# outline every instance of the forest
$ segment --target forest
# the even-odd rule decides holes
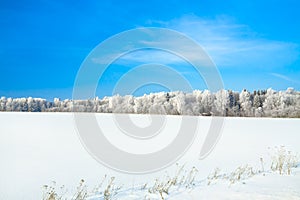
[[[91,99],[83,100],[72,100],[68,99],[62,100],[55,98],[52,102],[45,99],[28,97],[29,98],[13,98],[1,97],[0,102],[0,111],[21,112],[84,112],[107,113],[157,114],[180,115],[207,116],[225,116],[248,117],[281,117],[300,118],[300,92],[290,88],[284,91],[276,91],[270,88],[266,90],[257,90],[250,92],[245,89],[239,92],[228,90],[221,90],[214,93],[207,90],[195,90],[190,93],[180,92],[182,91],[152,93],[138,97],[130,95],[123,96],[117,95],[101,98],[96,97]]]

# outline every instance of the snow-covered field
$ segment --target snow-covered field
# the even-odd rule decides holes
[[[74,193],[80,180],[84,179],[89,189],[99,184],[105,174],[116,177],[116,184],[124,185],[124,188],[133,188],[144,183],[153,184],[155,179],[164,176],[166,171],[172,175],[176,168],[172,166],[160,172],[146,175],[131,175],[119,173],[102,166],[88,154],[81,144],[75,128],[72,113],[0,113],[0,199],[42,199],[42,185],[56,181],[58,186],[64,185],[68,190],[66,195]],[[189,150],[178,162],[188,167],[195,166],[199,171],[197,177],[197,186],[193,189],[170,194],[169,199],[295,199],[300,199],[300,173],[299,168],[294,169],[291,176],[268,172],[264,174],[258,174],[243,181],[230,185],[227,180],[219,180],[208,186],[204,181],[211,172],[217,167],[225,173],[233,171],[236,167],[247,164],[256,169],[261,169],[260,157],[264,160],[266,169],[270,162],[268,147],[272,147],[284,145],[288,149],[294,152],[300,152],[300,119],[238,118],[225,118],[222,135],[213,152],[204,160],[197,159],[211,119],[210,117],[199,117],[198,136]],[[102,125],[103,130],[116,130],[112,114],[96,114],[98,122]],[[166,130],[171,132],[163,137],[173,137],[181,117],[177,116],[167,116]],[[129,193],[124,193],[124,199],[143,199],[145,196],[138,196],[133,190]],[[141,115],[133,115],[134,120],[138,123],[147,123],[147,116]],[[125,148],[126,144],[115,135],[109,136],[121,148]],[[158,143],[157,148],[162,144]],[[171,128],[167,129],[169,124]]]
[[[225,199],[236,200],[245,199],[268,200],[293,200],[300,199],[300,170],[297,168],[292,176],[284,176],[276,174],[257,175],[242,182],[237,183],[233,185],[229,185],[227,181],[220,181],[213,185],[208,186],[206,185],[202,185],[191,191],[187,191],[174,196],[169,199],[176,200],[180,200],[184,199],[188,200],[205,199],[214,200]]]

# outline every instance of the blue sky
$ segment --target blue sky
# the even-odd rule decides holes
[[[93,48],[106,39],[120,32],[139,27],[158,27],[174,29],[183,33],[195,40],[201,45],[215,62],[221,74],[226,89],[241,90],[245,88],[250,90],[271,88],[281,90],[291,87],[300,90],[300,22],[299,1],[242,1],[213,1],[209,0],[187,1],[104,1],[93,1],[21,0],[19,1],[1,1],[0,12],[0,68],[1,72],[0,85],[0,96],[22,97],[26,96],[41,97],[50,99],[54,97],[71,98],[73,85],[78,69],[85,58]],[[127,70],[126,66],[148,63],[154,60],[170,66],[182,73],[187,72],[185,76],[196,89],[206,89],[204,84],[194,72],[192,67],[180,62],[172,55],[167,55],[163,52],[151,51],[141,51],[118,60],[108,70],[100,83],[103,88],[97,92],[99,96],[109,95],[115,83]],[[165,90],[167,89],[156,85],[139,89],[135,95],[140,95],[145,92]]]

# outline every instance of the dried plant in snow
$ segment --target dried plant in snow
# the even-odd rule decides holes
[[[295,154],[288,150],[286,150],[285,146],[279,146],[281,147],[277,147],[273,148],[274,149],[268,148],[272,151],[270,153],[272,162],[270,167],[272,171],[276,171],[280,173],[278,174],[286,174],[290,175],[291,173],[291,169],[297,167],[299,160],[299,159],[298,155]]]
[[[148,193],[155,194],[159,194],[160,198],[164,200],[167,195],[169,195],[171,190],[176,188],[176,190],[177,190],[182,187],[187,188],[192,188],[193,185],[194,187],[195,178],[198,171],[196,167],[192,167],[192,169],[188,171],[184,169],[184,165],[180,167],[177,163],[177,170],[174,176],[168,176],[170,175],[165,176],[162,180],[158,179],[156,179],[154,185],[148,188]]]
[[[213,172],[207,177],[207,185],[210,185],[214,182],[221,178],[223,178],[224,174],[223,176],[220,172],[222,171],[218,168],[215,168]]]
[[[238,181],[244,180],[253,176],[255,173],[253,169],[254,168],[248,165],[243,165],[245,166],[241,166],[237,168],[232,172],[229,174],[228,179],[229,180],[231,184],[233,184]]]
[[[42,200],[61,200],[65,199],[63,197],[66,193],[67,191],[64,186],[59,187],[59,189],[57,189],[56,184],[56,183],[54,180],[51,185],[44,185],[43,188],[43,195]]]
[[[77,190],[75,194],[72,198],[72,200],[85,200],[87,197],[87,186],[83,183],[85,182],[82,178],[81,180],[78,187],[77,186]]]

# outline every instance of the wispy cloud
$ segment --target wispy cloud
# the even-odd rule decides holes
[[[274,73],[270,73],[270,75],[271,75],[278,78],[282,79],[286,81],[297,83],[300,83],[300,82],[292,79],[287,76],[283,75],[284,74]]]
[[[158,26],[175,30],[183,33],[201,45],[213,60],[218,67],[241,68],[267,68],[271,69],[288,66],[296,61],[299,57],[299,46],[294,43],[282,41],[271,40],[258,34],[250,29],[247,25],[237,23],[229,17],[223,16],[213,19],[205,19],[190,15],[169,21],[153,21],[149,20],[146,24],[150,26]],[[117,62],[126,63],[148,63],[155,62],[163,64],[182,64],[186,61],[182,58],[169,52],[149,50],[142,50],[140,51],[132,52],[121,57]],[[170,37],[162,37],[158,38],[153,38],[153,41],[146,41],[142,39],[139,41],[141,44],[147,42],[154,46],[160,46],[169,47],[169,49],[179,49],[187,55],[190,60],[199,60],[204,59],[205,55],[200,55],[196,52],[192,50],[185,43],[181,43]],[[110,59],[111,55],[105,55],[100,60],[95,59],[96,62],[105,62],[105,56]]]
[[[186,34],[198,42],[203,46],[219,67],[247,67],[270,68],[283,67],[292,63],[299,58],[299,49],[297,44],[281,41],[270,40],[253,31],[246,25],[236,23],[233,19],[224,16],[214,19],[203,19],[196,16],[185,16],[171,21],[165,26],[182,32]]]
[[[224,16],[219,17],[215,19],[203,19],[196,16],[184,16],[184,17],[166,22],[167,21],[147,21],[147,25],[158,25],[162,27],[169,28],[182,32],[196,41],[205,49],[219,67],[229,67],[274,68],[287,66],[296,61],[299,57],[299,48],[297,44],[283,41],[270,40],[253,31],[246,25],[237,23],[231,18]],[[136,59],[148,61],[157,58],[164,60],[165,63],[181,62],[179,58],[176,59],[171,56],[162,55],[159,53],[150,53],[146,55],[144,51],[143,55],[128,57],[125,59],[130,60],[136,60]],[[185,44],[179,44],[170,38],[166,38],[162,41],[167,46],[177,45],[177,48],[184,48]],[[198,55],[193,52],[189,52],[196,60]]]

